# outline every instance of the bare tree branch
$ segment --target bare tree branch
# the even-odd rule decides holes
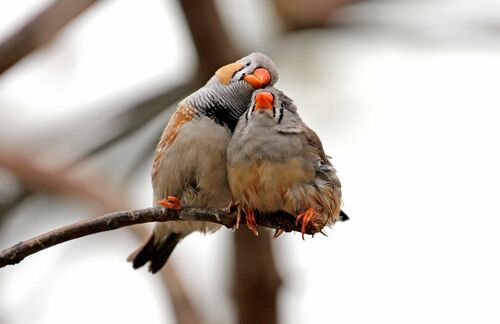
[[[72,20],[96,2],[98,0],[58,0],[41,12],[12,35],[0,45],[0,74],[7,70],[28,54],[48,42],[66,25]]]
[[[41,235],[26,241],[22,241],[11,247],[0,252],[0,268],[9,265],[18,263],[28,256],[45,249],[58,244],[85,236],[102,232],[113,230],[131,225],[152,222],[181,221],[202,221],[215,223],[223,225],[229,228],[233,228],[236,223],[236,211],[227,209],[222,209],[191,207],[185,207],[179,210],[169,209],[161,207],[153,207],[143,209],[123,211],[116,212],[93,218],[72,224]],[[258,225],[276,229],[281,229],[287,232],[294,231],[301,232],[301,226],[295,223],[295,217],[284,212],[280,212],[273,214],[256,214],[256,220]],[[306,233],[311,234],[317,233],[320,229],[308,227]],[[239,224],[246,224],[244,216]]]
[[[94,176],[83,179],[73,179],[69,173],[49,170],[29,160],[21,154],[14,152],[12,150],[0,150],[0,166],[6,167],[12,172],[18,175],[20,181],[24,181],[27,186],[25,193],[29,193],[34,189],[41,188],[46,190],[48,189],[60,195],[70,195],[75,196],[87,202],[97,203],[97,205],[106,211],[128,208],[122,204],[126,203],[122,198],[124,190],[121,188],[120,195],[112,195],[117,190],[103,190],[106,186],[96,180],[103,180]],[[190,299],[172,264],[170,264],[162,269],[161,274],[162,283],[165,287],[166,293],[171,296],[167,301],[172,303],[174,311],[178,324],[198,324],[204,322],[200,314],[196,309]],[[131,226],[127,228],[143,240],[147,239],[148,233],[143,229],[137,226]],[[95,179],[90,182],[89,179]]]

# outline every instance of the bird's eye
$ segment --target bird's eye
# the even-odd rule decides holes
[[[250,64],[252,63],[248,62],[244,65],[247,67],[251,65]]]

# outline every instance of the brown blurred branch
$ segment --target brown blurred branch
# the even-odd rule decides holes
[[[272,0],[277,13],[280,17],[286,30],[291,31],[313,28],[320,28],[331,27],[335,22],[335,11],[341,7],[362,0],[317,0],[313,1],[309,0]]]
[[[195,45],[199,64],[198,72],[193,79],[185,83],[166,90],[132,106],[116,117],[112,122],[117,123],[123,123],[124,127],[111,136],[98,143],[92,148],[84,153],[67,168],[74,166],[83,161],[102,152],[117,143],[129,137],[155,117],[164,109],[176,103],[203,84],[213,73],[219,67],[232,61],[238,57],[238,52],[230,41],[225,31],[213,1],[205,1],[201,2],[190,0],[179,0]],[[0,206],[0,222],[12,210],[35,193],[24,190],[7,203]],[[57,8],[68,1],[59,1],[45,11],[56,10],[51,8],[57,6]],[[143,157],[148,157],[144,150],[154,150],[155,141],[151,146],[140,152]],[[136,165],[144,163],[144,158],[138,158]],[[0,61],[2,61],[2,48],[7,42],[0,46]],[[37,17],[31,23],[36,23],[37,19],[42,19]],[[134,172],[134,166],[130,172]],[[41,12],[40,16],[45,15]]]
[[[198,75],[201,79],[206,81],[218,68],[239,58],[240,54],[231,41],[218,14],[215,4],[213,0],[197,1],[199,0],[179,0],[182,9],[195,46],[199,64]]]
[[[12,264],[17,264],[26,257],[37,252],[58,244],[85,236],[116,229],[132,225],[151,222],[182,221],[200,221],[216,223],[232,229],[236,224],[236,211],[227,209],[222,209],[191,207],[184,207],[180,210],[168,209],[161,207],[152,207],[150,208],[115,212],[86,220],[63,227],[22,242],[0,252],[0,267]],[[294,231],[301,231],[301,226],[295,223],[295,217],[283,212],[272,214],[256,214],[256,221],[258,225],[276,229],[281,229],[287,232]],[[307,227],[307,234],[315,234],[319,230]],[[245,224],[246,221],[244,217],[239,224]]]
[[[254,323],[267,323],[272,324],[277,322],[277,294],[281,281],[275,265],[269,240],[269,235],[266,231],[258,238],[253,237],[249,231],[238,231],[235,237],[235,275],[233,284],[235,300],[237,307],[239,324]],[[238,50],[231,41],[217,12],[214,1],[180,0],[189,27],[196,47],[200,66],[200,73],[208,78],[217,68],[234,60],[241,56]]]
[[[26,193],[29,193],[36,189],[40,189],[53,191],[61,195],[70,195],[82,198],[88,202],[96,203],[102,208],[109,210],[118,209],[120,204],[122,206],[122,200],[118,197],[114,197],[112,190],[107,191],[101,190],[105,186],[95,181],[89,182],[87,177],[85,181],[70,178],[67,172],[56,172],[45,169],[28,161],[19,154],[14,154],[10,150],[8,154],[3,154],[0,150],[0,166],[6,168],[15,173],[26,188]],[[188,297],[184,288],[177,275],[174,266],[170,265],[162,270],[161,274],[161,278],[167,292],[171,297],[170,299],[177,319],[177,323],[182,324],[195,324],[202,323],[199,313],[195,309]],[[129,227],[137,236],[144,238],[145,235],[141,235],[141,229],[134,227]]]
[[[201,314],[198,311],[193,304],[183,284],[179,277],[175,268],[172,264],[173,260],[170,260],[159,272],[166,291],[170,298],[176,319],[176,324],[200,324],[206,322],[202,320]],[[144,226],[131,226],[128,227],[139,240],[139,241],[143,242],[147,240],[151,234],[150,230],[146,230]]]
[[[90,150],[84,153],[80,156],[80,160],[74,163],[80,162],[99,153],[134,134],[151,120],[164,110],[176,103],[195,90],[201,85],[197,80],[191,80],[187,82],[168,89],[134,105],[108,122],[119,123],[126,125],[115,134],[98,144]],[[150,151],[154,151],[154,146],[152,146]]]
[[[18,206],[22,204],[24,200],[28,198],[33,192],[24,186],[23,185],[20,192],[13,195],[10,199],[0,203],[0,229],[2,228],[2,224],[6,217],[5,216]]]
[[[54,171],[51,173],[56,174],[65,173],[72,168],[112,146],[117,143],[133,135],[166,108],[176,103],[199,86],[197,80],[193,80],[168,89],[160,93],[134,105],[109,122],[118,123],[124,123],[125,126],[117,132],[103,141],[97,144],[91,149],[83,153],[74,161],[62,170]],[[40,186],[25,186],[21,192],[16,195],[8,202],[0,205],[0,224],[9,212],[36,193],[45,190],[47,186]],[[143,157],[137,161],[137,165],[141,163],[149,156],[145,149],[140,151]],[[152,146],[145,148],[152,152],[156,143],[150,145]],[[114,205],[114,208],[107,208],[106,211],[121,209]],[[28,176],[24,179],[18,179],[22,182],[26,179],[32,182]],[[2,152],[0,152],[0,166],[2,163]],[[5,152],[4,156],[11,156],[10,155]],[[51,178],[49,174],[45,179]]]
[[[28,191],[35,190],[53,191],[63,195],[70,195],[77,196],[93,204],[96,204],[105,211],[109,211],[122,208],[123,204],[115,196],[110,194],[103,182],[95,178],[88,177],[84,180],[75,179],[67,172],[62,172],[59,170],[51,170],[36,164],[26,156],[15,151],[2,149],[0,152],[0,167],[5,169],[14,174]],[[23,198],[27,196],[24,193],[19,196]],[[2,145],[3,149],[7,146]]]
[[[268,231],[261,231],[261,235],[256,237],[249,231],[238,231],[235,236],[235,246],[233,272],[234,273],[233,284],[233,292],[238,311],[238,324],[245,324],[261,323],[274,324],[278,322],[277,308],[277,296],[282,280],[276,268],[272,252],[270,236]]]
[[[101,142],[96,144],[92,149],[84,153],[81,159],[94,155],[133,134],[138,129],[156,116],[164,108],[179,100],[207,80],[217,68],[241,56],[231,42],[217,13],[216,7],[213,1],[180,0],[181,5],[196,48],[199,64],[198,71],[193,81],[189,82],[184,89],[184,85],[164,92],[129,109],[118,117],[124,125],[123,129]],[[60,25],[58,30],[52,28],[65,17],[70,17],[64,12],[52,17],[48,14],[58,6],[72,4],[74,8],[81,4],[88,3],[88,6],[97,1],[73,0],[59,0],[20,30],[0,46],[0,73],[5,71],[30,52],[47,42],[63,27],[65,23]],[[261,250],[249,251],[245,258],[252,261],[259,254],[270,255],[261,262],[272,261],[270,246],[265,248],[267,252]],[[182,294],[176,293],[175,283],[171,285],[166,282],[169,286],[175,309],[176,302],[182,309],[185,305]],[[41,22],[46,23],[43,19],[47,19],[50,16],[49,28],[32,27]],[[288,221],[290,230],[297,230],[294,218],[289,215]],[[37,245],[40,250],[58,243],[48,239],[42,246]],[[29,197],[29,193],[24,192],[15,202],[13,206],[23,201],[22,197]],[[187,315],[185,323],[195,323]],[[176,315],[180,324],[184,315]],[[3,260],[4,252],[0,252],[0,265]],[[73,17],[68,19],[66,23],[79,14],[73,11]],[[253,296],[257,301],[261,296],[255,293]],[[37,238],[39,243],[43,240],[43,236]],[[18,262],[30,254],[26,254],[17,261]],[[87,7],[80,7],[82,13]],[[14,253],[22,253],[17,250],[13,250]],[[248,314],[247,318],[252,318],[252,314]],[[274,219],[267,219],[272,223]],[[174,92],[181,89],[176,95]],[[102,229],[99,231],[110,230],[110,229]],[[245,280],[246,276],[240,279]],[[270,305],[275,306],[275,302]],[[271,270],[275,270],[273,266]],[[275,308],[272,312],[276,312]]]
[[[201,314],[196,310],[190,298],[187,294],[186,288],[183,285],[181,280],[178,275],[178,273],[173,266],[171,260],[161,269],[160,274],[162,277],[166,292],[170,295],[170,299],[176,318],[176,324],[199,324],[209,322],[206,320],[202,320]]]
[[[96,2],[98,0],[58,0],[37,15],[3,42],[0,46],[0,74],[14,65],[24,57],[30,53],[51,40],[62,28]]]

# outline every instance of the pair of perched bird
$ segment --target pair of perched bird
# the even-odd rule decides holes
[[[281,91],[273,87],[278,79],[278,72],[273,62],[266,56],[260,53],[253,53],[243,58],[220,68],[204,86],[181,101],[165,128],[156,150],[152,170],[152,181],[155,204],[170,208],[178,208],[182,205],[223,208],[235,201],[245,212],[248,227],[257,235],[254,209],[264,212],[285,211],[295,216],[302,225],[303,235],[309,225],[318,229],[342,219],[340,208],[341,202],[341,185],[334,169],[323,149],[320,139],[299,117],[295,103]],[[157,223],[149,240],[128,258],[136,269],[150,261],[149,270],[154,273],[161,269],[179,241],[194,231],[213,232],[221,225],[198,221],[175,221],[173,222]]]

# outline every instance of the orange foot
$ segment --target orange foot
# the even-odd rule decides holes
[[[302,239],[305,240],[305,238],[304,236],[306,232],[307,226],[312,217],[316,214],[316,210],[314,208],[310,208],[305,211],[301,213],[297,216],[296,223],[297,224],[302,221],[301,231],[302,233]]]
[[[181,207],[181,203],[179,199],[177,197],[173,196],[169,196],[165,199],[159,200],[158,203],[160,205],[167,208],[172,209],[180,209]]]
[[[258,235],[257,226],[254,212],[252,208],[247,208],[246,217],[247,226],[257,237]]]

